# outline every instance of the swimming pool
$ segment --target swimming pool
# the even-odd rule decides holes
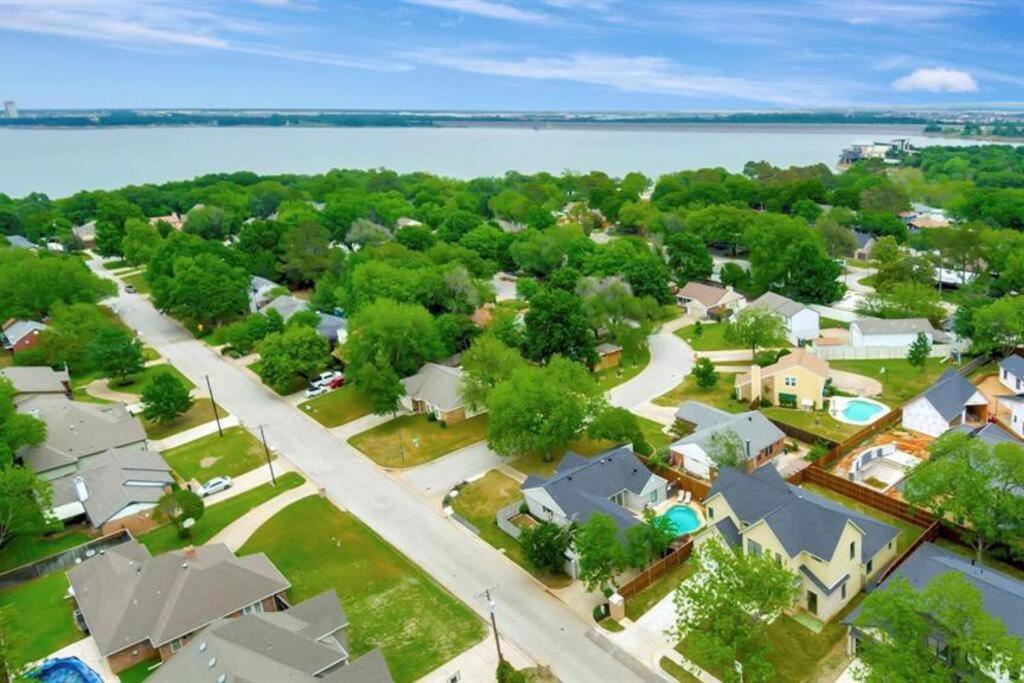
[[[45,683],[102,683],[102,679],[89,667],[76,657],[69,657],[47,660],[39,667],[30,673],[30,677]]]
[[[700,518],[696,511],[690,506],[686,505],[674,505],[670,509],[659,517],[669,519],[673,529],[678,535],[683,535],[691,532],[701,527],[702,523]]]
[[[890,411],[889,407],[875,400],[866,398],[853,398],[837,397],[832,400],[834,404],[831,412],[832,416],[841,422],[856,425],[866,425],[874,422]]]

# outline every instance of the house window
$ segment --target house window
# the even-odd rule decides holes
[[[553,511],[547,507],[546,506],[542,506],[542,510],[544,514],[546,514],[550,519],[553,515]]]
[[[172,653],[176,653],[181,650],[184,646],[184,641],[182,638],[178,638],[171,641],[170,645]]]
[[[855,541],[850,543],[849,552],[849,559],[852,560],[855,558],[856,550],[856,545]]]
[[[658,496],[658,491],[654,491],[649,494],[649,499],[651,503],[657,503],[659,499]]]
[[[705,509],[707,514],[708,519],[714,519],[714,510],[711,506]]]
[[[785,376],[784,381],[785,386],[790,387],[797,387],[797,380],[796,376]]]
[[[748,539],[748,553],[754,555],[760,555],[762,551],[762,547],[759,544],[752,540]]]
[[[265,612],[262,601],[258,601],[246,606],[242,610],[242,614],[246,615]]]
[[[776,551],[775,556],[776,563],[780,566],[784,563],[781,555],[782,554]]]
[[[869,576],[872,572],[873,564],[873,560],[869,560],[866,565],[866,571]]]
[[[845,600],[847,595],[847,588],[845,582],[841,587],[841,599]]]

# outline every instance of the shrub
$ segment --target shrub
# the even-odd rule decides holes
[[[441,429],[446,429],[448,425],[446,421],[444,420],[440,420],[439,419],[438,424]]]
[[[529,508],[528,504],[524,501],[519,505],[519,513],[524,515],[529,513]]]
[[[497,683],[527,683],[527,678],[525,673],[517,670],[509,663],[503,659],[498,664],[496,675],[496,679]]]
[[[433,412],[428,412],[427,415],[427,421],[430,422],[435,422],[437,421],[437,417],[435,413]]]

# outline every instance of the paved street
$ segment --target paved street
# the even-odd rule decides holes
[[[480,596],[485,588],[491,588],[500,610],[502,634],[538,662],[549,664],[562,681],[640,681],[639,675],[584,636],[590,626],[545,592],[535,581],[483,541],[469,537],[410,490],[371,463],[349,445],[294,408],[250,376],[196,340],[168,316],[159,315],[144,297],[122,293],[117,300],[119,313],[130,327],[141,332],[144,342],[156,349],[197,385],[209,375],[219,403],[248,426],[264,425],[269,444],[304,472],[331,500],[352,512],[484,618],[488,611]],[[94,261],[90,265],[100,276],[110,276]]]
[[[402,471],[397,474],[423,495],[430,499],[443,496],[460,482],[484,473],[505,463],[506,459],[494,452],[482,441],[451,453],[421,466]]]
[[[682,382],[691,370],[694,362],[694,354],[692,348],[672,332],[688,322],[685,318],[678,318],[662,325],[658,332],[648,337],[651,358],[647,367],[632,379],[612,389],[609,393],[611,405],[630,408],[640,405],[669,391]]]

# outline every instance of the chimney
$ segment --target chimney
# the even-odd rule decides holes
[[[80,502],[85,502],[89,497],[89,493],[84,478],[79,476],[73,479],[77,497]]]

